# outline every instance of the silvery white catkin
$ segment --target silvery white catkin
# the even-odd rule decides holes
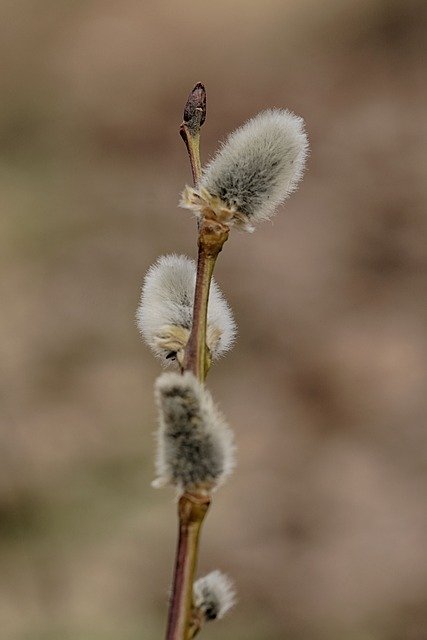
[[[211,491],[221,484],[232,471],[234,464],[234,448],[232,432],[215,405],[209,392],[190,371],[182,375],[175,373],[164,373],[156,380],[155,391],[159,414],[158,444],[156,466],[157,476],[154,485],[158,487],[170,484],[183,491],[188,490]]]
[[[236,601],[236,596],[234,587],[230,579],[224,574],[217,570],[201,578],[196,581],[193,586],[193,593],[194,603],[197,608],[201,610],[206,620],[220,619],[233,607]]]
[[[192,323],[193,303],[196,274],[195,262],[183,255],[172,254],[160,257],[150,268],[146,275],[136,316],[139,329],[145,341],[155,354],[167,363],[171,353],[180,352],[185,346],[188,339]],[[215,281],[212,280],[208,306],[207,333],[207,342],[212,358],[216,359],[228,350],[235,340],[236,328],[231,310]]]
[[[308,149],[308,142],[304,127],[303,119],[284,109],[271,109],[260,113],[235,131],[231,133],[216,155],[203,171],[202,177],[195,190],[188,188],[184,192],[181,206],[200,211],[208,204],[219,213],[218,219],[224,221],[225,210],[220,208],[222,203],[227,208],[231,223],[247,230],[253,230],[253,224],[271,218],[279,204],[283,202],[296,187],[302,176]],[[208,193],[214,199],[209,201]]]

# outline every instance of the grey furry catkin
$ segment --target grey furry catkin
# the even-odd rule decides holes
[[[285,200],[296,187],[302,176],[308,148],[308,141],[305,132],[303,119],[286,110],[280,109],[272,109],[260,113],[231,134],[205,169],[196,189],[186,188],[180,205],[197,211],[202,211],[211,208],[221,222],[229,223],[248,230],[253,230],[253,224],[271,218],[279,204]]]
[[[136,315],[138,327],[145,341],[155,354],[162,359],[165,364],[170,362],[171,354],[179,360],[186,345],[192,325],[193,303],[196,274],[196,266],[194,261],[183,255],[170,254],[159,258],[150,268],[146,275],[142,289],[141,298]],[[215,281],[212,281],[209,298],[206,341],[212,357],[215,360],[229,349],[233,344],[236,332],[236,327],[231,310]]]
[[[197,580],[193,586],[193,593],[194,603],[197,608],[201,610],[206,621],[222,618],[234,605],[236,601],[236,596],[233,584],[227,576],[219,571],[216,570]]]
[[[218,486],[231,472],[234,465],[234,449],[232,433],[213,401],[211,395],[190,371],[182,375],[175,373],[164,373],[156,381],[155,390],[159,413],[158,450],[156,464],[157,478],[153,486],[173,485],[182,491],[193,490],[210,492]]]

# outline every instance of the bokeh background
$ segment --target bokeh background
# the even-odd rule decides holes
[[[0,7],[0,195],[1,331],[0,532],[0,637],[5,640],[153,640],[162,639],[177,530],[173,490],[152,490],[155,418],[152,386],[160,368],[138,337],[134,316],[144,272],[160,253],[176,252],[196,255],[194,219],[177,206],[179,194],[191,174],[178,130],[187,94],[196,81],[206,83],[209,115],[203,130],[203,158],[208,160],[225,134],[265,107],[288,107],[305,118],[312,150],[304,182],[272,223],[264,223],[253,235],[234,232],[219,259],[216,275],[235,312],[240,333],[234,350],[210,372],[209,385],[237,434],[238,471],[217,496],[204,528],[199,573],[220,568],[235,578],[240,602],[232,616],[205,629],[205,640],[426,640],[427,634],[426,479],[427,354],[426,81],[427,4],[413,0],[218,0],[211,2],[146,0],[96,1],[2,0]]]

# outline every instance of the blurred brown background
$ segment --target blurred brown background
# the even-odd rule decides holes
[[[236,432],[239,452],[237,473],[217,495],[203,534],[200,574],[219,567],[236,579],[240,603],[232,616],[204,630],[205,640],[423,640],[427,638],[426,476],[427,355],[426,78],[427,5],[422,1],[336,0],[219,0],[215,2],[14,0],[1,2],[0,36],[1,289],[0,636],[2,640],[156,640],[162,638],[176,532],[173,490],[152,490],[155,414],[151,388],[160,368],[140,340],[133,320],[144,272],[160,253],[177,252],[196,255],[194,220],[177,206],[179,193],[191,175],[178,130],[186,97],[194,82],[203,81],[208,89],[208,117],[203,132],[203,159],[207,160],[226,133],[266,106],[288,107],[306,119],[312,153],[302,186],[271,224],[263,224],[253,235],[233,233],[218,262],[217,278],[234,309],[240,330],[235,350],[212,370],[208,383]]]

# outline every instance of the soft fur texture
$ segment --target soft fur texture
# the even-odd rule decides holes
[[[182,351],[186,344],[191,329],[196,272],[195,262],[183,255],[173,255],[161,256],[155,264],[151,266],[145,278],[140,301],[136,316],[138,326],[145,341],[159,358],[168,363],[167,357],[172,352]],[[216,359],[228,350],[233,343],[236,332],[235,323],[230,309],[216,282],[212,280],[209,298],[207,328],[207,342],[212,358]]]
[[[207,621],[221,618],[234,606],[236,599],[235,589],[230,579],[224,574],[217,570],[201,578],[196,581],[193,586],[194,605],[201,610],[204,616]]]
[[[158,476],[154,486],[173,485],[182,491],[193,490],[210,492],[223,482],[226,476],[230,474],[234,465],[234,449],[232,432],[215,405],[210,394],[191,372],[187,372],[182,375],[175,373],[164,373],[156,380],[155,391],[159,414],[158,449],[156,467]]]
[[[274,109],[265,111],[260,113],[231,134],[213,159],[204,170],[202,178],[197,186],[200,194],[205,190],[212,196],[219,198],[229,209],[244,215],[244,220],[238,215],[234,217],[234,225],[251,229],[253,224],[271,217],[278,205],[286,199],[291,192],[295,190],[302,176],[308,148],[308,141],[304,129],[304,120],[287,110]]]

